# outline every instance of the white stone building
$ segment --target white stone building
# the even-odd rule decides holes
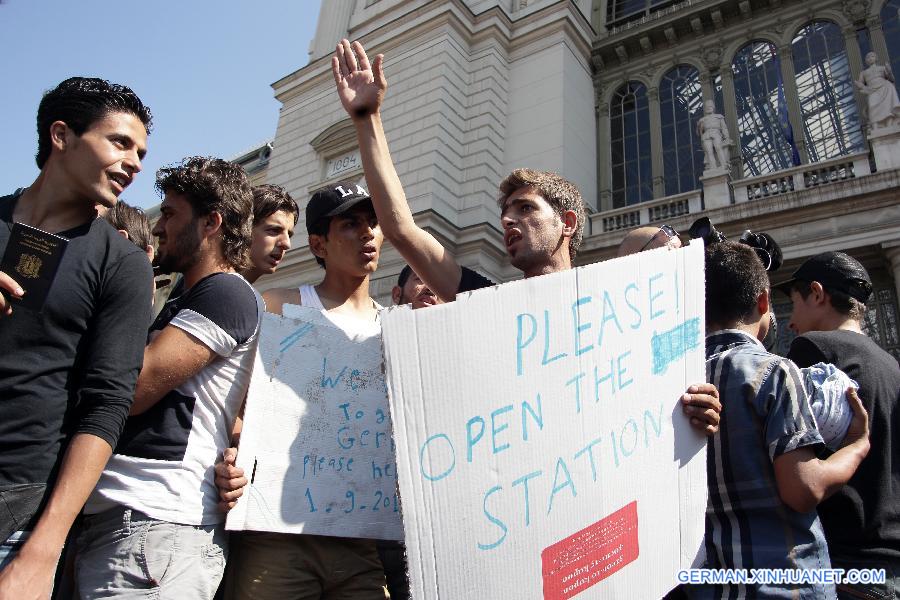
[[[870,335],[900,358],[897,312],[900,259],[900,129],[870,130],[865,118],[865,99],[854,86],[869,50],[900,72],[900,0],[482,0],[330,0],[323,2],[308,65],[272,85],[282,106],[266,175],[268,181],[286,187],[303,207],[312,190],[339,179],[363,179],[354,132],[337,98],[330,69],[330,55],[341,36],[361,40],[372,55],[383,52],[389,86],[383,117],[393,156],[417,221],[435,234],[461,262],[503,282],[519,275],[505,260],[496,201],[498,183],[512,169],[523,166],[556,171],[579,185],[591,211],[578,264],[609,259],[630,227],[665,222],[682,231],[703,214],[731,238],[748,229],[771,233],[782,245],[787,263],[774,279],[783,279],[807,257],[826,250],[846,250],[869,269],[876,287],[868,318]],[[703,171],[703,155],[696,129],[704,99],[713,99],[733,138],[730,175]],[[321,273],[308,249],[302,212],[293,249],[277,274],[260,281],[260,289],[319,281]],[[386,244],[372,294],[385,302],[403,262]],[[778,312],[790,311],[782,296]]]

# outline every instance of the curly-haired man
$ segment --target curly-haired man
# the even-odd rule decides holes
[[[75,576],[81,598],[158,597],[212,598],[222,576],[227,548],[223,520],[213,479],[213,465],[225,447],[247,389],[254,359],[262,307],[261,298],[238,272],[249,264],[252,211],[251,185],[239,166],[217,159],[193,157],[174,167],[159,170],[156,187],[164,196],[160,218],[152,232],[159,239],[155,263],[161,272],[183,274],[183,292],[168,300],[152,326],[130,416],[113,455],[85,507],[85,517],[76,543]]]

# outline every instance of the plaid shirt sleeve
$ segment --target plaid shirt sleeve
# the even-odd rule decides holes
[[[770,458],[773,462],[779,456],[803,447],[824,444],[815,422],[799,369],[791,360],[776,358],[770,365],[768,375],[760,388],[758,398],[763,402],[765,423],[764,432],[766,445]]]

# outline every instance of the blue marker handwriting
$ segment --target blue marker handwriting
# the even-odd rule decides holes
[[[286,351],[297,342],[305,335],[315,327],[312,323],[305,323],[290,334],[282,339],[279,344],[280,346],[280,353],[284,353]]]
[[[682,323],[670,330],[659,334],[654,333],[651,342],[652,358],[652,371],[655,376],[665,372],[669,364],[680,359],[690,350],[699,346],[701,342],[700,322],[699,318],[693,318]]]
[[[674,315],[680,311],[678,279],[675,275],[658,272],[650,275],[643,281],[629,281],[619,287],[600,290],[596,293],[579,297],[566,309],[555,312],[547,309],[533,313],[525,312],[515,315],[515,329],[516,375],[521,377],[536,367],[543,367],[561,360],[574,359],[588,353],[608,352],[626,342],[630,335],[669,314]]]
[[[655,442],[661,438],[664,430],[664,404],[660,402],[658,410],[646,410],[629,418],[620,426],[614,426],[607,431],[597,430],[596,436],[570,456],[558,456],[543,464],[544,468],[528,471],[503,485],[494,485],[483,493],[481,504],[483,517],[487,523],[487,531],[476,544],[479,550],[491,550],[500,546],[506,541],[512,528],[525,531],[536,519],[547,518],[555,511],[570,511],[578,500],[580,491],[590,486],[603,485],[602,472],[607,469],[617,469],[627,465],[630,459],[642,452],[650,452]]]

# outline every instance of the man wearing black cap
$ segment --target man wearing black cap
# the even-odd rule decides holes
[[[383,239],[368,192],[355,182],[341,182],[314,192],[306,208],[306,221],[310,249],[326,272],[321,284],[270,290],[263,295],[268,311],[281,315],[284,304],[300,305],[320,310],[349,335],[380,333],[379,305],[369,295],[370,275],[376,270]],[[239,557],[229,563],[225,587],[225,598],[256,598],[282,600],[289,598],[315,599],[384,600],[384,574],[374,540],[302,534],[288,534],[246,531],[241,534],[236,550]],[[236,451],[229,449],[225,452],[229,459],[216,465],[216,481],[223,507],[231,508],[247,482],[242,469],[233,466]]]
[[[871,450],[849,482],[833,496],[819,505],[818,510],[823,523],[833,566],[837,568],[885,568],[887,581],[883,586],[876,584],[838,585],[838,595],[843,598],[900,597],[900,505],[896,495],[900,487],[900,444],[893,430],[900,398],[900,369],[896,360],[862,332],[861,323],[872,287],[868,273],[858,261],[841,252],[825,252],[806,261],[780,289],[790,294],[793,305],[790,328],[798,334],[787,356],[800,367],[808,367],[819,362],[832,363],[859,383],[859,394],[870,416]],[[875,589],[886,595],[870,595]]]

